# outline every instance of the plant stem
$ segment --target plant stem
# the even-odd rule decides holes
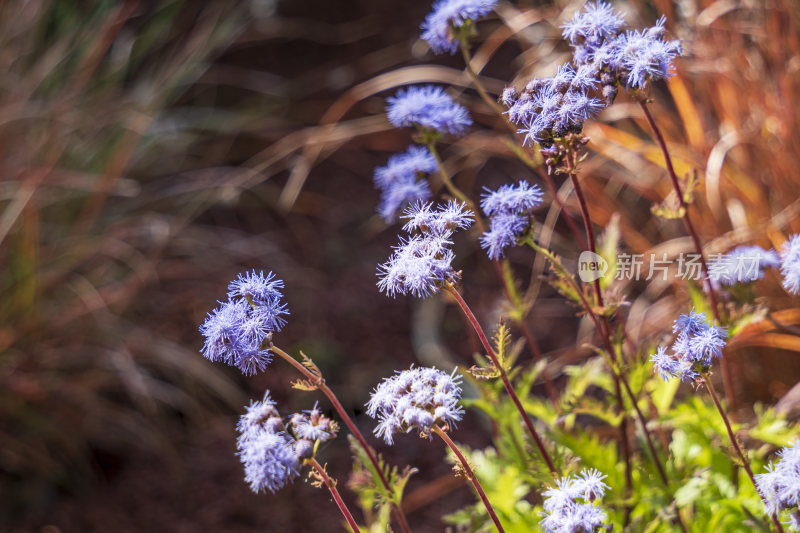
[[[445,186],[452,195],[460,201],[466,203],[474,212],[474,205],[464,192],[454,185],[449,174],[445,168],[444,164],[436,148],[435,142],[430,142],[426,145],[436,161],[440,175]]]
[[[513,320],[522,332],[530,349],[534,362],[537,363],[543,359],[541,351],[533,335],[525,321],[525,317],[528,313],[529,309],[520,297],[514,285],[514,280],[510,264],[506,257],[501,261],[497,260],[493,261],[498,275],[504,285],[504,291],[507,298],[514,309],[512,316]],[[558,394],[552,381],[545,368],[543,369],[542,376],[547,393],[554,408],[558,409]]]
[[[620,386],[620,376],[618,372],[613,372],[616,401],[621,417],[619,428],[620,434],[620,445],[625,464],[625,485],[626,499],[632,493],[633,487],[631,453],[627,433],[627,418]],[[596,242],[587,204],[578,179],[575,160],[576,152],[570,148],[565,155],[566,167],[578,200],[586,232],[588,251],[596,254]],[[610,358],[614,359],[616,353],[613,349],[610,339],[610,329],[606,316],[602,315],[601,320],[598,320],[594,310],[587,308],[587,312],[591,314],[600,335],[602,337]],[[595,277],[594,282],[595,299],[598,307],[602,308],[604,304],[599,277]],[[625,511],[625,525],[627,525],[631,510],[630,505],[626,504]],[[579,291],[585,305],[589,304],[583,297],[583,292]],[[660,469],[660,462],[654,453],[655,461]],[[632,397],[632,403],[636,403]]]
[[[706,373],[701,373],[702,377],[712,399],[724,423],[730,441],[747,474],[760,496],[763,497],[760,492],[749,462],[737,440],[732,428],[729,418],[721,404],[709,375]],[[771,518],[772,522],[776,527],[778,531],[783,532],[782,526],[776,516],[772,515]]]
[[[340,510],[344,516],[353,532],[354,533],[360,533],[360,530],[356,522],[340,495],[336,487],[336,482],[328,476],[323,467],[313,458],[308,461],[317,473],[319,477],[329,490]]]
[[[312,372],[292,356],[271,343],[270,349],[288,362],[325,395],[367,455],[370,461],[377,472],[388,495],[392,495],[392,490],[372,448],[368,445],[364,437],[343,407],[334,393],[327,385],[323,377]],[[403,532],[407,533],[411,531],[406,518],[398,504],[392,503],[393,510]]]
[[[551,174],[549,167],[547,171],[544,175],[545,182],[551,194],[558,205],[561,211],[564,215],[571,232],[572,232],[581,248],[586,248],[586,243],[585,238],[581,234],[575,221],[560,198]]]
[[[497,529],[499,533],[504,533],[504,530],[480,483],[471,468],[468,462],[456,445],[450,438],[447,433],[437,426],[433,426],[431,431],[439,435],[456,456],[461,463],[468,478],[473,485]]]
[[[517,133],[516,128],[504,117],[502,109],[496,100],[492,99],[488,94],[471,64],[471,55],[470,55],[466,36],[462,36],[460,40],[460,48],[465,64],[466,70],[472,79],[475,88],[484,101],[501,119],[504,124],[510,131],[513,135]]]
[[[701,242],[690,218],[688,208],[664,138],[647,106],[646,101],[639,99],[639,104],[643,111],[647,121],[655,136],[665,159],[665,164],[680,206],[683,211],[683,220],[687,230],[691,237],[696,251],[700,258],[704,276],[703,286],[709,298],[713,314],[717,322],[721,324],[716,294],[710,280],[709,269]],[[736,410],[737,402],[729,364],[727,360],[723,358],[721,365],[724,389],[732,410]]]
[[[595,237],[589,213],[587,204],[580,185],[573,159],[575,155],[571,149],[566,157],[567,165],[567,169],[575,191],[578,200],[584,223],[587,240],[587,250],[596,254],[596,246]],[[599,276],[594,279],[594,289],[598,307],[602,308],[604,304]],[[604,335],[609,335],[607,324],[605,324],[606,327]],[[602,320],[605,322],[605,315]]]
[[[650,433],[647,427],[645,418],[639,407],[634,394],[627,380],[621,370],[617,368],[613,347],[608,336],[601,334],[608,357],[607,361],[616,380],[623,385],[630,399],[645,437],[645,441],[652,456],[662,482],[672,497],[668,477],[657,453]],[[572,278],[565,278],[570,280],[572,288],[579,297],[582,305],[592,320],[598,333],[602,332],[600,321],[586,299],[581,289]],[[539,246],[532,237],[525,242],[536,251],[544,255],[552,262],[552,254],[547,250]],[[683,531],[687,531],[678,513],[675,519]],[[618,387],[617,389],[618,406],[620,398]]]
[[[463,298],[451,284],[445,283],[444,287],[456,300],[461,309],[477,334],[483,346],[499,374],[505,388],[523,419],[524,422],[539,451],[553,476],[557,477],[557,472],[551,459],[541,439],[536,431],[530,418],[522,405],[509,380],[505,370],[501,364],[496,354],[490,344],[482,328],[468,305]]]

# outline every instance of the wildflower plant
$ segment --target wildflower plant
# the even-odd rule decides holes
[[[386,118],[393,127],[410,130],[412,145],[375,170],[373,180],[381,195],[378,211],[387,223],[402,222],[400,241],[377,269],[377,290],[389,297],[438,298],[458,307],[479,351],[452,372],[414,365],[381,381],[365,400],[366,415],[375,420],[373,440],[383,446],[399,444],[405,433],[444,441],[459,474],[471,482],[477,496],[474,504],[443,518],[463,531],[535,531],[556,532],[738,530],[753,525],[763,504],[767,515],[760,527],[783,531],[780,516],[799,526],[796,443],[781,450],[778,462],[756,476],[766,458],[766,445],[784,446],[798,430],[772,411],[759,408],[747,422],[737,419],[735,385],[725,355],[743,330],[769,312],[765,303],[740,299],[739,284],[754,290],[767,279],[767,268],[780,267],[785,289],[792,294],[800,293],[800,238],[795,235],[776,251],[744,244],[709,261],[689,212],[692,191],[678,178],[663,134],[649,107],[654,86],[670,81],[683,46],[668,36],[666,17],[659,17],[649,28],[630,28],[611,2],[590,1],[565,21],[560,32],[571,59],[551,70],[552,76],[509,85],[494,99],[474,68],[468,45],[477,21],[489,15],[497,3],[485,0],[439,0],[422,24],[422,36],[435,54],[462,52],[473,87],[504,130],[496,136],[531,174],[493,190],[465,181],[440,151],[450,141],[472,148],[472,131],[485,128],[485,114],[476,114],[477,125],[467,109],[468,91],[459,97],[440,85],[414,85],[399,89],[387,99]],[[693,308],[673,321],[671,346],[659,346],[649,357],[638,331],[669,329],[669,324],[636,324],[637,335],[630,334],[631,306],[610,272],[573,272],[572,256],[604,257],[616,252],[622,236],[613,215],[603,235],[596,239],[597,213],[584,184],[583,162],[592,155],[587,123],[603,119],[603,110],[627,97],[641,108],[669,176],[676,209],[652,212],[682,220],[702,266],[702,288],[690,282],[686,286]],[[319,367],[301,351],[299,360],[274,344],[289,312],[282,300],[283,283],[270,274],[251,272],[230,283],[227,300],[200,327],[206,340],[201,352],[209,359],[239,367],[247,376],[262,370],[278,355],[302,375],[293,388],[323,393],[351,434],[355,473],[349,486],[359,494],[367,526],[376,531],[397,525],[405,533],[412,530],[403,512],[403,491],[413,469],[398,470],[383,461],[327,384]],[[320,484],[334,484],[315,458],[321,443],[333,440],[339,425],[318,407],[282,419],[268,396],[250,406],[240,422],[239,451],[253,489],[275,491],[298,477],[301,466],[311,465]],[[582,323],[578,345],[594,356],[564,367],[547,360],[528,325],[540,288],[542,277],[575,308]],[[495,271],[503,293],[492,339],[469,302],[474,264],[455,260],[454,237],[458,235],[486,252],[477,258]],[[492,422],[491,445],[479,450],[453,441],[455,427],[474,410],[484,412]],[[525,244],[551,268],[546,277],[532,267],[528,286],[517,275],[522,267],[507,260],[509,248]],[[558,239],[559,254],[552,249],[555,223],[534,224],[535,210],[549,205],[556,215],[560,210],[575,240]],[[720,368],[725,397],[716,393],[716,368]],[[353,516],[331,491],[352,529]],[[532,391],[541,383],[547,388],[546,400]],[[558,366],[559,383],[550,378],[550,366]],[[466,379],[476,396],[463,398]],[[531,353],[533,365],[520,360],[524,349]],[[582,231],[571,217],[580,212]],[[716,292],[723,291],[726,306],[719,303]]]

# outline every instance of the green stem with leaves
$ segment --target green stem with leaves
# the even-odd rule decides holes
[[[620,383],[624,388],[631,402],[642,430],[648,448],[663,484],[672,498],[674,496],[665,469],[657,452],[650,432],[647,426],[647,422],[638,404],[637,399],[624,375],[616,362],[615,352],[609,338],[601,334],[607,354],[606,360],[619,387]],[[532,235],[524,241],[536,251],[544,256],[557,272],[560,279],[564,279],[570,286],[581,302],[581,304],[593,322],[598,333],[602,333],[601,323],[586,299],[582,290],[552,252],[538,245]],[[683,531],[687,531],[678,512],[675,520]],[[619,403],[619,390],[617,389]]]

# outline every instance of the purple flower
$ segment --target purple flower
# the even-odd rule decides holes
[[[598,82],[594,77],[595,73],[581,67],[577,73],[571,65],[561,65],[553,78],[535,79],[527,84],[524,92],[516,98],[510,96],[503,101],[508,107],[507,114],[511,122],[520,126],[519,132],[525,134],[525,142],[551,143],[553,138],[562,136],[570,132],[580,132],[585,121],[594,116],[605,106],[604,102],[588,94]]]
[[[265,274],[253,272],[241,274],[229,285],[228,300],[210,313],[200,328],[200,332],[206,338],[202,350],[203,356],[213,362],[220,362],[237,367],[246,375],[252,375],[265,369],[272,359],[272,353],[264,346],[270,333],[280,331],[286,322],[281,316],[290,314],[285,303],[281,303],[283,281],[275,278],[271,272]]]
[[[488,257],[493,260],[499,259],[504,256],[506,248],[516,245],[518,237],[525,233],[530,227],[530,218],[512,213],[500,213],[490,218],[490,229],[480,237],[480,244],[482,248],[486,249]]]
[[[433,11],[429,14],[421,25],[422,32],[422,39],[428,42],[432,51],[436,54],[448,53],[453,54],[459,49],[459,42],[458,37],[453,30],[459,28],[469,21],[475,21],[487,15],[496,6],[496,0],[439,0],[433,4]]]
[[[452,200],[435,208],[433,204],[419,202],[410,206],[405,210],[403,218],[409,220],[403,227],[404,231],[411,233],[417,230],[423,233],[431,233],[448,238],[456,231],[460,229],[467,229],[472,225],[474,218],[473,213],[466,209],[466,204]]]
[[[199,331],[206,338],[202,349],[203,356],[213,362],[220,362],[237,367],[246,375],[252,375],[259,371],[263,371],[271,361],[272,355],[268,349],[262,348],[262,344],[268,333],[267,325],[246,300],[229,300],[213,311],[201,326]]]
[[[800,294],[800,235],[793,235],[782,246],[780,252],[780,267],[783,278],[782,284],[785,290],[790,293],[795,295]]]
[[[378,208],[378,212],[387,223],[393,222],[397,219],[397,215],[403,208],[416,203],[427,201],[433,195],[426,180],[419,181],[409,181],[393,183],[382,190],[380,202]]]
[[[531,226],[531,220],[530,212],[542,203],[543,193],[537,185],[530,185],[523,180],[514,185],[503,185],[495,191],[487,190],[481,202],[481,207],[485,214],[490,217],[490,229],[481,236],[480,241],[481,246],[486,250],[490,259],[498,259],[504,255],[505,249],[516,244],[518,238],[525,234]]]
[[[388,160],[386,166],[375,169],[374,180],[376,187],[382,190],[399,183],[415,182],[422,175],[431,174],[437,170],[437,162],[426,146],[411,145],[405,152],[393,155]]]
[[[465,209],[465,205],[452,201],[434,208],[432,204],[419,203],[407,208],[405,217],[409,220],[403,228],[408,232],[418,232],[409,238],[400,240],[400,244],[394,247],[394,252],[386,263],[379,265],[378,272],[380,279],[378,283],[379,290],[393,297],[399,294],[410,294],[423,298],[439,291],[443,283],[451,280],[455,274],[451,264],[455,256],[450,248],[453,242],[449,239],[456,230],[468,228],[472,223],[473,217],[471,212]]]
[[[447,247],[453,243],[447,239],[434,235],[416,235],[406,240],[401,239],[400,244],[394,247],[394,252],[386,263],[379,265],[379,290],[393,297],[399,294],[411,294],[417,297],[423,298],[438,292],[442,284],[449,280],[454,274],[451,264],[454,258],[454,253]]]
[[[337,425],[322,413],[315,404],[313,409],[291,415],[289,419],[293,434],[299,440],[305,439],[306,440],[324,442],[334,437],[338,431]]]
[[[387,116],[391,124],[398,127],[416,126],[441,133],[450,133],[456,135],[460,135],[473,123],[466,109],[453,101],[449,95],[441,88],[433,85],[415,86],[400,90],[394,97],[388,98]]]
[[[614,10],[610,4],[600,1],[586,3],[583,10],[575,14],[572,19],[563,25],[563,37],[574,46],[583,45],[599,45],[605,40],[615,37],[625,25],[623,16]]]
[[[680,366],[679,361],[670,355],[663,346],[659,346],[656,353],[650,356],[650,360],[653,364],[655,373],[656,372],[666,381],[673,377],[680,377]]]
[[[515,185],[506,184],[493,191],[486,189],[487,194],[484,194],[481,201],[481,207],[484,213],[488,216],[492,216],[500,213],[513,213],[518,214],[530,211],[541,205],[543,198],[543,193],[537,185],[529,185],[527,181],[521,180]]]
[[[409,432],[415,428],[422,436],[429,436],[432,426],[441,424],[455,427],[455,423],[462,419],[464,412],[459,402],[461,397],[460,377],[455,370],[450,374],[433,368],[413,367],[386,379],[376,387],[367,405],[367,414],[379,421],[374,433],[385,440],[388,445],[393,444],[393,434],[400,432]]]
[[[663,41],[664,28],[665,18],[661,17],[655,26],[643,31],[629,31],[617,38],[613,43],[612,48],[616,55],[616,61],[619,66],[617,74],[624,81],[627,88],[632,89],[643,89],[650,80],[658,80],[667,79],[671,74],[670,72],[674,58],[682,53],[680,41]]]
[[[596,470],[582,470],[579,476],[571,476],[562,478],[556,481],[556,487],[549,489],[543,493],[544,499],[541,525],[547,533],[593,533],[603,526],[606,519],[606,514],[602,507],[595,505],[595,501],[603,497],[608,487],[602,480],[607,477]]]
[[[772,463],[767,466],[767,472],[755,476],[759,491],[764,501],[766,513],[771,516],[777,516],[783,511],[790,511],[790,530],[799,531],[798,522],[800,518],[800,472],[800,450],[799,441],[796,439],[778,452],[780,458],[777,463]]]
[[[689,382],[694,381],[703,372],[707,372],[714,358],[722,357],[722,348],[726,345],[727,329],[713,324],[709,324],[705,314],[693,310],[688,314],[681,314],[674,324],[673,331],[677,336],[671,348],[672,354],[667,353],[665,347],[659,347],[656,353],[651,355],[650,360],[654,366],[654,370],[666,381],[673,377],[679,377],[682,381]]]
[[[285,433],[282,422],[267,391],[263,400],[259,402],[251,402],[246,414],[242,416],[237,427],[240,433],[237,443],[238,453],[245,467],[245,479],[253,491],[258,493],[267,490],[273,493],[292,481],[299,475],[300,463],[294,449],[294,440]]]

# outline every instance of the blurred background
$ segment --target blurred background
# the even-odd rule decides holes
[[[432,57],[417,29],[430,8],[428,0],[58,1],[0,2],[0,266],[0,531],[65,531],[338,531],[339,513],[327,494],[300,480],[275,495],[255,495],[246,487],[235,449],[235,424],[245,405],[269,388],[284,414],[311,407],[322,395],[291,391],[292,369],[277,360],[261,375],[247,379],[235,370],[202,359],[198,328],[236,274],[247,269],[271,270],[284,280],[292,318],[276,344],[311,355],[366,434],[373,426],[360,410],[378,380],[410,364],[469,365],[477,348],[457,311],[440,300],[388,299],[375,288],[376,265],[386,259],[399,230],[375,215],[378,194],[372,187],[372,170],[411,142],[408,132],[393,130],[383,116],[386,96],[407,83],[442,82],[470,109],[478,126],[443,150],[461,186],[477,198],[482,188],[525,178],[541,184],[494,133],[502,126],[470,88],[461,57]],[[674,79],[653,89],[655,113],[670,142],[679,174],[699,177],[692,214],[711,253],[745,243],[775,246],[800,228],[798,199],[800,8],[794,0],[634,0],[615,3],[634,28],[653,24],[659,13],[667,14],[669,33],[685,45]],[[582,168],[593,221],[620,233],[621,248],[630,253],[690,252],[681,221],[656,218],[650,208],[670,194],[662,159],[635,104],[622,98],[587,128],[591,154]],[[772,314],[739,332],[730,349],[743,419],[761,402],[795,415],[794,385],[800,375],[800,311],[772,273],[731,312],[759,310],[768,299]],[[551,74],[569,53],[558,28],[583,2],[500,2],[496,14],[480,24],[474,52],[490,91]],[[416,532],[443,531],[441,516],[473,500],[471,491],[452,476],[442,447],[410,436],[391,448],[372,442],[393,464],[419,467],[407,490],[408,516]],[[545,266],[522,249],[510,255],[523,288],[530,280],[539,297],[528,321],[557,381],[564,366],[592,355],[583,345],[592,329],[540,278]],[[649,349],[689,304],[685,285],[671,281],[617,282],[611,289],[627,296],[628,332],[635,344]],[[473,233],[457,243],[457,267],[464,269],[464,292],[486,326],[503,313],[502,291]],[[541,212],[543,232],[552,247],[574,264],[579,250],[556,208]],[[322,451],[347,500],[351,464],[343,435]],[[468,419],[456,437],[476,447],[491,441],[485,422]],[[568,209],[578,212],[565,184]]]

